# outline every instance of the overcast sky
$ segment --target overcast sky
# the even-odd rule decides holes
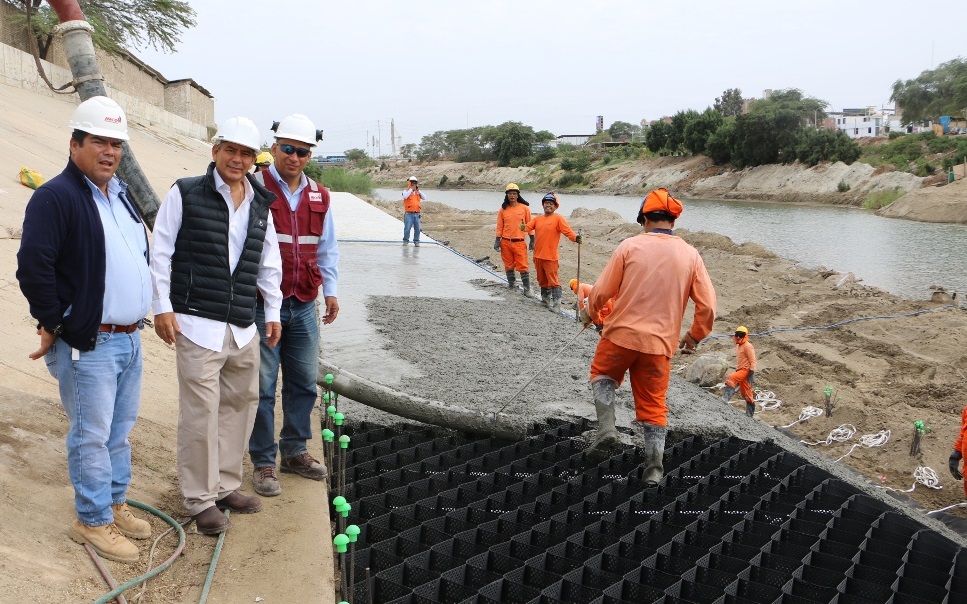
[[[169,79],[192,78],[214,95],[217,121],[240,114],[252,118],[269,141],[271,122],[292,113],[306,113],[326,135],[317,152],[334,155],[358,147],[375,155],[374,136],[383,155],[391,153],[390,120],[394,120],[399,144],[416,143],[432,132],[517,121],[558,135],[593,133],[596,116],[603,115],[605,128],[615,121],[653,120],[686,109],[705,110],[727,88],[740,88],[745,98],[760,97],[765,89],[795,88],[829,103],[830,112],[849,107],[888,106],[893,81],[912,78],[963,53],[964,24],[950,4],[937,1],[773,0],[316,0],[191,0],[199,25],[184,34],[176,54],[164,54],[145,48],[135,53]]]

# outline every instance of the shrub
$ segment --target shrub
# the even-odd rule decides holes
[[[896,187],[891,190],[877,190],[869,193],[862,203],[862,207],[866,209],[878,209],[889,205],[905,194],[905,192]]]
[[[561,164],[561,168],[566,171],[571,171],[581,173],[589,170],[592,164],[592,159],[589,152],[583,150],[574,152],[562,157]]]
[[[442,188],[446,184],[448,180],[448,177],[445,173],[441,178],[438,186]]]
[[[585,184],[586,181],[583,175],[577,172],[567,171],[557,179],[554,184],[556,187],[563,188]]]
[[[321,169],[320,167],[321,178],[313,178],[332,191],[354,193],[352,194],[372,195],[373,185],[371,176],[367,173],[363,172],[352,172],[342,168],[331,168]],[[309,174],[307,169],[306,173]]]
[[[840,180],[837,186],[837,191],[841,193],[847,192],[851,189],[850,185],[843,180]]]

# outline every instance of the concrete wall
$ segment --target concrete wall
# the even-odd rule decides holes
[[[104,76],[108,95],[123,107],[131,122],[149,126],[158,126],[205,141],[210,138],[209,129],[214,127],[214,99],[191,80],[179,80],[171,83],[158,73],[136,59],[110,55],[96,50],[99,69]],[[0,81],[52,97],[62,98],[73,103],[78,102],[75,94],[65,95],[53,93],[38,73],[33,56],[28,51],[28,39],[21,29],[11,26],[9,19],[14,8],[0,0]],[[51,46],[46,60],[41,62],[49,80],[57,87],[72,80],[61,42],[58,38]]]

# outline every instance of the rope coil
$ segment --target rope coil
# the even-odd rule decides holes
[[[879,433],[863,435],[858,443],[854,444],[848,452],[833,462],[837,462],[851,454],[854,449],[859,446],[863,446],[868,448],[884,446],[888,442],[891,435],[891,430],[881,430]]]
[[[756,390],[755,395],[755,402],[760,404],[762,411],[778,409],[782,405],[782,401],[776,397],[776,395],[773,391],[765,390]]]
[[[943,488],[940,484],[939,478],[936,472],[931,468],[923,466],[918,466],[914,472],[914,482],[910,489],[900,490],[889,487],[874,485],[874,488],[879,488],[890,491],[905,493],[913,492],[918,484],[922,484],[927,487],[932,489],[939,490]],[[935,510],[932,512],[927,512],[928,514],[942,510]],[[949,506],[953,508],[958,506]]]
[[[823,414],[823,410],[812,406],[808,406],[803,408],[798,419],[790,424],[783,426],[776,426],[779,428],[788,428],[798,423],[806,421],[812,418],[817,417]]]
[[[821,444],[830,445],[836,442],[845,442],[851,440],[857,431],[856,427],[851,424],[843,424],[830,432],[826,439],[810,443],[803,440],[799,442],[808,446],[813,446]]]

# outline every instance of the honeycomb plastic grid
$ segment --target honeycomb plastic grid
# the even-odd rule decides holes
[[[586,424],[548,423],[545,431],[517,444],[421,430],[407,436],[404,429],[372,426],[355,434],[353,444],[364,443],[363,452],[346,460],[363,469],[346,468],[353,509],[350,520],[362,528],[355,562],[371,566],[372,579],[357,571],[354,594],[359,601],[391,602],[673,602],[729,602],[882,601],[888,589],[892,602],[945,601],[948,588],[967,593],[967,556],[952,542],[771,443],[749,443],[733,437],[707,444],[695,435],[674,443],[665,452],[666,477],[659,488],[644,489],[639,480],[640,451],[627,447],[595,466],[583,459],[584,442],[568,440],[586,430]]]

